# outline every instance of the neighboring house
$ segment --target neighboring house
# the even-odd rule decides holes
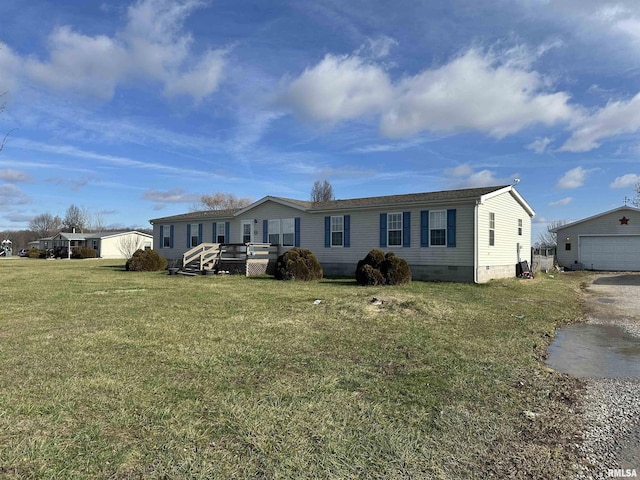
[[[123,231],[117,232],[73,233],[61,232],[52,237],[40,239],[39,242],[40,249],[46,250],[51,249],[56,256],[66,257],[70,257],[74,250],[79,247],[92,247],[96,252],[96,257],[116,259],[128,258],[138,249],[146,249],[151,248],[153,239],[152,235],[136,231]]]
[[[563,225],[550,231],[557,233],[557,260],[559,266],[572,270],[586,269],[591,270],[618,271],[640,271],[640,209],[624,206],[568,224]]]
[[[535,213],[512,185],[480,188],[330,201],[319,203],[269,196],[263,198],[244,208],[236,210],[204,211],[152,219],[154,249],[174,263],[179,263],[186,251],[204,242],[221,243],[267,243],[278,245],[279,254],[295,246],[310,249],[320,262],[326,275],[354,275],[357,262],[372,249],[379,248],[405,259],[411,267],[414,279],[425,280],[484,282],[497,278],[513,277],[516,273],[516,264],[521,261],[531,262],[531,218]]]

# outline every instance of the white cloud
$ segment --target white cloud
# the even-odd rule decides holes
[[[587,176],[591,171],[583,168],[579,166],[566,172],[558,181],[555,188],[562,189],[572,189],[580,187],[584,184]]]
[[[7,45],[3,44],[0,47],[0,72],[3,72],[0,76],[0,93],[15,90],[19,83],[22,67],[22,63],[19,57],[15,55]]]
[[[324,59],[314,67],[306,70],[296,79],[289,84],[283,98],[284,102],[292,106],[295,112],[301,116],[312,120],[333,123],[371,113],[378,112],[392,100],[392,89],[387,75],[382,68],[368,63],[356,56],[342,56],[326,55]]]
[[[487,186],[504,185],[511,184],[513,180],[519,174],[515,174],[507,178],[497,178],[496,172],[486,169],[475,172],[469,164],[463,164],[453,168],[444,170],[445,177],[449,178],[447,182],[451,188],[470,188]]]
[[[17,170],[9,168],[10,169],[4,169],[0,170],[0,180],[11,182],[27,182],[31,180],[31,177],[27,173]]]
[[[475,49],[468,50],[465,54],[438,68],[423,71],[415,76],[405,77],[393,85],[388,74],[381,66],[366,62],[356,55],[339,57],[328,55],[317,65],[306,70],[288,85],[284,99],[299,115],[311,120],[333,123],[356,118],[368,114],[379,115],[381,133],[392,138],[412,136],[424,131],[441,132],[453,132],[476,129],[499,139],[536,123],[550,125],[570,120],[574,115],[574,109],[568,104],[569,95],[563,92],[546,92],[549,81],[529,67],[531,55],[525,48],[515,48],[499,57],[491,53],[483,54]]]
[[[640,128],[640,92],[628,101],[618,101],[610,102],[604,107],[592,115],[579,117],[571,126],[573,131],[571,136],[560,149],[561,151],[582,152],[591,150],[600,146],[601,140],[621,134],[637,132]]]
[[[159,191],[154,189],[148,190],[143,193],[143,199],[155,202],[170,203],[191,203],[200,201],[200,195],[190,194],[186,193],[182,188],[178,188],[165,191]]]
[[[0,187],[0,206],[5,206],[24,205],[30,203],[29,197],[20,189],[14,185],[10,184],[2,184]]]
[[[552,141],[552,139],[548,137],[538,137],[531,143],[524,147],[528,149],[540,154],[545,152],[547,148]]]
[[[617,178],[608,186],[615,189],[626,188],[635,186],[640,180],[640,175],[636,174],[626,174]]]
[[[216,91],[222,76],[225,65],[224,51],[210,51],[200,62],[195,68],[172,80],[168,81],[165,87],[165,94],[169,96],[184,94],[192,96],[198,102],[210,94]]]
[[[490,54],[483,55],[473,48],[462,56],[435,70],[428,70],[400,82],[396,99],[392,107],[382,118],[381,129],[383,133],[392,137],[412,135],[425,130],[448,132],[462,130],[477,130],[498,138],[517,132],[530,125],[537,123],[549,125],[572,118],[573,110],[568,104],[569,97],[565,92],[549,93],[542,92],[546,82],[544,78],[536,72],[528,70],[521,65],[522,59],[518,58],[502,61]]]
[[[550,202],[548,205],[552,207],[557,206],[563,206],[569,204],[573,199],[573,197],[566,197],[564,198],[554,202]]]
[[[51,33],[48,44],[49,58],[45,60],[30,58],[25,61],[25,70],[30,78],[55,89],[72,90],[102,99],[111,99],[117,87],[123,84],[131,84],[137,80],[149,80],[164,85],[166,95],[186,94],[199,101],[217,90],[222,75],[226,50],[213,50],[197,58],[190,53],[192,38],[182,30],[185,18],[202,3],[195,1],[144,0],[136,3],[128,9],[128,20],[124,28],[111,37],[106,35],[90,36],[75,32],[70,26],[61,26]]]

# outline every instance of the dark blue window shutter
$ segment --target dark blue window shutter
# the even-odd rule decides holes
[[[325,235],[325,248],[330,248],[331,246],[331,217],[326,215],[325,220],[325,227],[324,231]]]
[[[191,248],[191,224],[187,224],[187,244],[186,242],[187,248]]]
[[[344,247],[346,248],[350,247],[350,215],[344,215]]]
[[[447,247],[456,247],[456,209],[447,209]]]
[[[421,247],[429,247],[429,211],[425,210],[426,211],[421,211]]]
[[[384,249],[387,245],[387,214],[385,213],[381,213],[380,216],[380,247]]]
[[[213,243],[217,243],[217,224],[218,223],[214,222],[212,224],[212,241]]]
[[[170,248],[173,248],[174,244],[174,227],[172,224],[170,227]]]
[[[198,224],[198,243],[200,244],[202,243],[203,231],[203,224]]]
[[[411,212],[407,211],[408,212],[403,212],[403,247],[410,247],[411,228]]]
[[[263,221],[263,243],[268,243],[268,220],[266,219],[264,220]]]
[[[230,239],[229,241],[230,235],[230,222],[225,222],[225,237],[224,239],[225,243],[230,243]]]
[[[300,247],[300,217],[295,217],[294,220],[294,246],[296,247]]]
[[[164,248],[164,227],[162,224],[160,227],[160,239],[159,248]]]

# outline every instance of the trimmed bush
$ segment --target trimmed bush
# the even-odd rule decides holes
[[[278,257],[276,264],[275,278],[281,280],[300,280],[309,281],[322,279],[323,275],[323,269],[313,253],[309,250],[295,247],[291,249]]]
[[[152,249],[142,250],[140,249],[135,252],[131,258],[127,260],[125,267],[127,271],[158,271],[166,269],[168,264],[167,260]]]
[[[405,260],[398,257],[392,252],[385,254],[380,249],[375,249],[370,251],[364,259],[358,262],[355,274],[356,282],[361,285],[397,285],[411,282],[412,274],[407,262]]]
[[[390,252],[385,255],[385,260],[382,262],[380,270],[388,285],[397,285],[409,283],[411,282],[412,273],[408,264],[405,260],[396,256],[393,252]]]
[[[40,250],[36,248],[30,248],[28,251],[27,256],[30,258],[43,258],[45,254],[41,254],[41,250]]]
[[[78,247],[74,250],[72,254],[72,258],[77,259],[96,258],[96,251],[92,247],[86,246],[81,246],[83,247]]]

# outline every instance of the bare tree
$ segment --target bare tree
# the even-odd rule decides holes
[[[89,223],[88,212],[85,208],[81,208],[73,204],[67,209],[63,222],[64,228],[72,232],[74,228],[75,229],[82,233]]]
[[[0,143],[0,151],[2,151],[7,141],[8,137],[12,130],[11,130],[5,134],[1,142]],[[6,107],[6,103],[2,102],[1,104],[0,102],[0,114],[4,111]],[[2,97],[7,93],[5,92],[4,92],[0,94],[0,97]]]
[[[315,203],[319,203],[334,200],[333,188],[330,183],[326,179],[322,182],[318,181],[314,182],[311,192],[311,201]]]
[[[192,207],[192,210],[199,210],[203,209],[214,210],[241,209],[252,203],[253,199],[249,197],[239,198],[233,194],[220,192],[216,192],[209,195],[203,195],[200,199],[200,203]]]
[[[132,234],[128,234],[120,238],[118,242],[118,249],[123,256],[127,259],[130,259],[136,251],[143,248],[144,243],[142,239],[138,235]]]
[[[91,230],[95,232],[101,232],[105,230],[105,226],[104,217],[102,213],[99,212],[93,215],[93,219],[91,222]]]
[[[545,248],[553,247],[557,247],[557,233],[550,231],[567,223],[563,220],[552,220],[547,226],[547,231],[538,235],[537,246]]]
[[[63,227],[63,223],[59,216],[54,216],[49,213],[44,213],[34,216],[29,223],[29,230],[35,233],[39,238],[48,237],[60,231]]]
[[[636,208],[640,208],[640,181],[638,181],[635,185],[634,189],[636,194],[636,198],[632,201],[632,203]]]

